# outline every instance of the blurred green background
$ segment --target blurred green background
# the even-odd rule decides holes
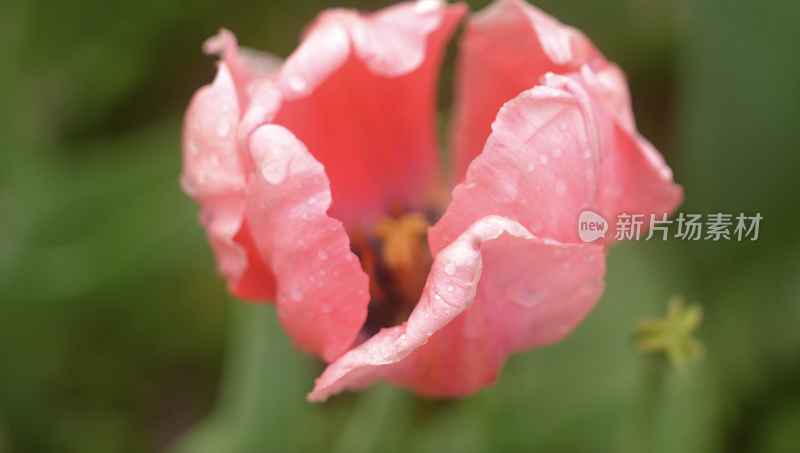
[[[193,92],[214,77],[213,58],[201,54],[199,45],[222,25],[237,33],[241,44],[287,56],[297,44],[301,28],[321,9],[339,5],[375,11],[389,1],[153,0],[5,0],[0,3],[0,452],[362,452],[370,451],[423,452],[800,452],[800,25],[800,2],[793,0],[543,0],[536,5],[589,35],[603,52],[628,72],[640,131],[661,149],[687,193],[683,212],[763,215],[758,242],[642,242],[619,245],[610,253],[606,294],[586,321],[563,343],[510,357],[497,385],[467,399],[430,402],[384,384],[313,406],[303,399],[323,365],[292,349],[270,306],[245,305],[228,296],[196,218],[197,206],[179,190],[181,116]],[[704,306],[706,316],[697,334],[707,347],[705,361],[682,374],[638,354],[631,338],[638,319],[663,315],[667,299],[676,293]],[[442,77],[442,118],[446,118],[450,101],[453,47]],[[487,1],[470,1],[474,11]]]

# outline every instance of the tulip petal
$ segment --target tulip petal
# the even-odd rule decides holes
[[[263,299],[274,293],[271,272],[261,266],[256,251],[235,238],[247,240],[247,232],[242,230],[245,207],[246,175],[233,129],[237,123],[240,109],[233,80],[226,64],[222,63],[212,85],[201,88],[193,98],[187,111],[183,131],[183,170],[181,185],[184,191],[201,205],[200,222],[205,228],[216,258],[218,271],[226,278],[231,292],[241,297]],[[240,289],[242,282],[248,282],[255,278],[263,282],[257,290],[247,283]]]
[[[645,213],[645,227],[649,225],[650,214],[655,214],[657,220],[661,220],[663,214],[671,214],[683,200],[682,188],[673,182],[672,172],[659,152],[635,128],[627,85],[620,69],[614,65],[607,65],[596,72],[587,66],[569,76],[585,87],[593,102],[599,124],[602,161],[602,174],[598,189],[598,208],[605,218],[613,222],[620,213]]]
[[[329,180],[322,165],[308,151],[302,142],[283,126],[269,124],[258,127],[250,136],[249,149],[253,159],[254,173],[248,188],[247,217],[259,253],[264,262],[273,270],[278,289],[277,305],[280,321],[297,346],[332,362],[352,345],[366,318],[369,299],[368,278],[361,268],[358,258],[351,252],[349,239],[341,222],[326,215],[332,201]]]
[[[430,396],[458,396],[471,393],[493,382],[507,352],[557,341],[570,332],[592,307],[602,293],[602,278],[605,272],[603,246],[583,244],[563,244],[535,237],[518,223],[498,216],[488,216],[476,222],[437,255],[422,296],[407,323],[383,330],[361,345],[348,352],[327,368],[308,397],[309,401],[322,401],[346,388],[361,388],[379,377]]]
[[[491,125],[503,104],[539,83],[542,76],[547,72],[564,73],[578,70],[584,63],[601,64],[605,60],[588,38],[576,29],[565,25],[522,0],[497,0],[488,7],[468,19],[459,43],[451,139],[454,155],[454,181],[458,182],[465,174],[469,165],[481,152],[491,132]]]
[[[446,44],[466,10],[463,4],[437,8],[431,11],[416,11],[412,3],[404,3],[364,17],[350,10],[334,10],[323,13],[311,27],[300,47],[287,60],[280,73],[278,82],[283,96],[283,104],[274,122],[290,129],[324,166],[330,179],[334,200],[330,215],[346,222],[353,220],[369,221],[384,213],[390,204],[399,201],[409,209],[420,209],[437,178],[436,98],[438,75]]]
[[[482,153],[472,162],[464,181],[453,190],[453,200],[445,214],[435,226],[429,229],[429,242],[434,255],[479,219],[488,215],[505,216],[526,226],[537,236],[549,238],[565,243],[578,242],[577,223],[580,212],[593,207],[600,166],[598,132],[591,103],[585,91],[578,83],[565,77],[555,76],[548,78],[548,86],[539,86],[524,92],[501,108],[492,127],[493,131]]]

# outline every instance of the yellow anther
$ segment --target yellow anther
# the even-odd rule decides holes
[[[413,267],[419,264],[419,260],[423,258],[427,251],[427,245],[424,238],[430,224],[424,214],[417,212],[412,212],[401,215],[398,219],[390,217],[383,217],[378,220],[374,230],[376,236],[383,241],[381,253],[382,260],[391,270],[396,270]]]

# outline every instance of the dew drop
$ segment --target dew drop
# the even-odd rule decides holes
[[[437,293],[434,294],[434,299],[436,300],[440,300],[442,299],[440,295]]]
[[[300,75],[295,75],[290,78],[289,83],[291,89],[296,92],[300,92],[304,91],[307,87],[307,83]]]
[[[310,206],[314,205],[317,202],[316,197],[310,197],[307,203]]]
[[[228,119],[226,118],[222,118],[217,125],[216,130],[217,134],[222,138],[226,137],[230,131],[230,123]]]
[[[519,305],[526,308],[532,307],[536,305],[541,301],[543,297],[541,293],[531,288],[524,281],[516,281],[508,285],[505,290],[505,294],[510,300]]]
[[[318,185],[320,183],[320,179],[318,177],[314,177],[312,181],[314,185]]]
[[[452,292],[454,290],[454,286],[449,284],[448,284],[446,288],[448,292]]]
[[[428,331],[426,332],[428,336],[432,336],[433,335],[433,331],[429,329],[430,330],[426,330]]]
[[[308,218],[308,214],[304,212],[304,213],[301,214],[301,218],[304,220],[307,220]]]
[[[531,223],[529,229],[535,233],[537,233],[542,230],[543,226],[542,222],[538,219],[534,219]]]
[[[406,334],[402,334],[400,337],[400,340],[405,341],[407,340],[407,338]]]
[[[200,184],[204,184],[207,182],[207,178],[205,173],[203,172],[199,172],[197,177],[198,181]]]
[[[291,294],[291,298],[295,301],[299,301],[301,300],[303,296],[303,292],[301,288],[297,286],[296,286],[292,289]]]
[[[319,259],[323,260],[327,260],[329,256],[328,252],[326,250],[322,249],[321,248],[318,252],[318,255]]]
[[[319,273],[321,276],[325,276],[326,274],[324,270],[322,269],[321,268]]]
[[[197,154],[199,151],[199,149],[196,142],[193,139],[189,141],[189,149],[192,154]]]
[[[527,165],[526,170],[528,173],[532,172],[535,168],[535,164],[533,161],[529,161]]]
[[[592,261],[595,259],[595,255],[591,254],[587,254],[583,256],[583,259],[586,261]]]
[[[348,261],[353,261],[353,255],[351,254],[347,254],[345,258]]]
[[[424,318],[428,318],[430,317],[430,313],[429,312],[425,312],[424,314]]]
[[[210,158],[211,163],[214,167],[218,167],[220,164],[220,160],[217,154],[212,154]]]
[[[456,272],[456,266],[452,261],[448,261],[445,265],[444,268],[444,272],[448,275],[453,276]]]
[[[562,150],[559,148],[555,148],[553,151],[553,157],[558,158],[560,158],[562,155]]]
[[[540,161],[543,165],[547,164],[548,160],[547,156],[543,154],[541,154],[540,157]]]
[[[181,183],[184,188],[188,191],[192,191],[194,188],[194,184],[192,178],[185,174],[181,176]]]

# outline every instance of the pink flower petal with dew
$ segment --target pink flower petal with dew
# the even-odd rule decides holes
[[[301,45],[287,60],[280,73],[278,81],[283,97],[283,104],[274,121],[292,131],[325,167],[335,202],[330,211],[331,215],[343,221],[370,221],[384,213],[388,205],[400,201],[409,209],[420,209],[436,182],[438,171],[436,112],[436,97],[439,71],[447,42],[466,10],[463,4],[421,10],[411,3],[403,3],[366,16],[349,10],[333,10],[322,13],[311,27]]]
[[[205,228],[216,258],[218,271],[226,278],[230,291],[238,296],[262,299],[268,297],[274,292],[271,273],[259,265],[255,250],[235,240],[241,229],[245,212],[246,176],[234,131],[237,125],[240,110],[234,83],[227,65],[222,63],[213,84],[200,89],[194,96],[186,113],[183,131],[183,159],[184,165],[181,183],[183,190],[201,205],[200,222]],[[249,283],[254,278],[263,282],[258,288],[252,288]],[[239,289],[244,279],[246,285]]]
[[[358,389],[379,378],[413,389],[425,395],[443,397],[459,396],[471,393],[493,382],[506,354],[511,351],[556,341],[568,333],[587,313],[602,293],[602,278],[605,272],[603,247],[594,245],[562,244],[537,238],[518,223],[498,216],[488,216],[478,221],[437,255],[422,296],[407,323],[383,330],[361,345],[348,352],[327,368],[307,398],[311,401],[322,401],[346,388]]]
[[[588,38],[576,29],[565,25],[522,0],[499,0],[468,19],[459,43],[451,136],[454,154],[454,179],[457,183],[465,174],[469,165],[481,152],[491,132],[491,125],[499,109],[518,94],[539,84],[541,76],[548,72],[565,73],[577,70],[586,62],[593,66],[603,64],[605,60]]]
[[[579,83],[565,77],[554,76],[547,79],[548,86],[539,86],[520,94],[501,109],[492,127],[493,131],[482,153],[472,163],[463,182],[453,190],[453,200],[441,220],[429,230],[429,241],[432,252],[436,254],[477,220],[488,215],[502,215],[520,223],[538,236],[566,243],[579,242],[577,234],[577,220],[583,210],[594,207],[600,168],[598,132],[591,101]]]
[[[278,57],[268,53],[246,48],[239,48],[235,35],[227,29],[221,28],[218,33],[205,41],[203,45],[203,51],[207,54],[218,54],[228,67],[236,87],[240,105],[242,112],[247,109],[252,93],[251,83],[255,81],[275,79],[283,61]]]
[[[683,198],[682,188],[674,183],[671,170],[655,147],[637,132],[634,124],[628,91],[622,72],[615,65],[608,65],[596,72],[587,66],[570,76],[587,89],[594,105],[601,134],[602,175],[598,189],[598,210],[613,224],[620,213],[645,214],[643,231],[649,227],[650,214],[655,214],[657,220],[661,220],[663,215],[672,213],[680,204]],[[614,236],[610,236],[605,239],[610,240]]]
[[[361,268],[358,258],[351,252],[349,239],[341,222],[326,215],[331,203],[330,183],[323,167],[290,131],[279,125],[268,124],[260,127],[250,136],[249,147],[254,166],[254,175],[249,184],[247,203],[247,219],[261,258],[273,270],[278,289],[277,305],[280,322],[299,348],[333,361],[352,345],[366,318],[369,299],[368,278]]]

